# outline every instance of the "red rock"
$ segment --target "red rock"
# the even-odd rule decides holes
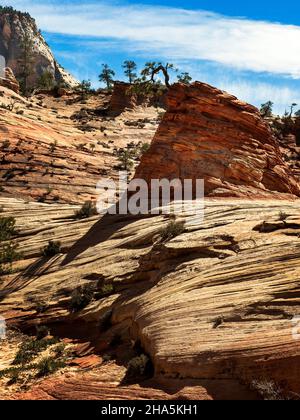
[[[102,359],[102,358],[96,355],[88,355],[90,356],[81,357],[71,360],[73,361],[69,364],[72,365],[74,365],[79,366],[79,367],[84,369],[89,368],[94,368],[101,365],[103,360]]]
[[[280,150],[279,145],[273,136],[269,126],[261,117],[256,108],[240,101],[235,97],[204,83],[196,82],[189,86],[182,84],[176,84],[171,87],[167,99],[168,110],[155,136],[149,151],[144,155],[136,172],[136,178],[141,178],[150,183],[154,173],[156,179],[205,179],[205,195],[215,197],[251,197],[262,198],[273,197],[282,198],[289,194],[300,196],[300,185],[283,159]]]

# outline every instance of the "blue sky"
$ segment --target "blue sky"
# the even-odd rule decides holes
[[[113,1],[89,0],[84,2],[65,0],[8,0],[8,4],[19,9],[29,11],[36,20],[59,62],[79,79],[91,79],[95,87],[99,85],[97,78],[103,62],[114,68],[119,79],[123,78],[121,64],[125,59],[134,59],[140,68],[148,60],[172,61],[180,70],[190,72],[194,79],[203,81],[224,89],[257,106],[270,99],[275,103],[275,110],[280,114],[293,102],[300,104],[300,2],[293,0],[286,2],[265,0],[264,2],[256,0],[240,2],[229,0],[189,0],[183,3],[176,0],[145,0],[135,1],[117,0]]]

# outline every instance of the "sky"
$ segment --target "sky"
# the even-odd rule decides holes
[[[234,0],[187,0],[183,2],[176,0],[115,0],[111,1],[89,0],[84,2],[76,0],[8,0],[7,4],[17,9],[29,12],[37,21],[39,27],[59,62],[79,80],[90,79],[95,87],[99,86],[98,78],[102,63],[107,63],[115,70],[117,79],[124,79],[121,65],[124,60],[135,60],[140,70],[146,61],[172,62],[181,72],[188,71],[195,80],[199,80],[228,91],[241,99],[258,106],[269,100],[275,103],[274,111],[281,114],[293,103],[300,104],[300,2],[295,0],[284,2],[276,0],[257,0],[238,2]]]

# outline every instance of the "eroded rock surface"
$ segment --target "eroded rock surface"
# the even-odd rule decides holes
[[[13,69],[8,68],[5,68],[4,71],[4,77],[0,77],[0,86],[6,87],[7,88],[19,94],[19,90],[20,88],[19,83],[16,79],[12,70]]]
[[[244,385],[260,379],[273,380],[286,390],[300,394],[300,344],[293,336],[293,317],[300,314],[300,289],[299,285],[300,263],[300,201],[244,201],[240,200],[206,201],[204,221],[200,223],[187,213],[178,216],[178,220],[185,220],[186,228],[182,234],[167,242],[160,243],[153,240],[169,222],[168,217],[156,216],[141,219],[131,216],[96,217],[78,222],[69,219],[76,207],[28,203],[14,200],[0,199],[5,215],[14,215],[17,220],[19,250],[24,257],[14,267],[16,272],[2,280],[0,313],[6,320],[9,327],[16,327],[25,332],[33,331],[36,325],[48,325],[54,333],[62,337],[90,340],[95,354],[108,353],[116,336],[123,342],[139,342],[145,353],[150,356],[154,367],[154,378],[178,378],[177,387],[185,386],[187,380],[206,380],[206,393],[216,398],[222,397],[213,390],[213,381],[227,381],[229,391],[233,380],[242,394]],[[97,395],[97,378],[92,375],[80,380],[78,376],[47,381],[29,395],[38,398],[47,395],[55,398],[86,397],[91,390],[91,397],[100,397],[101,386]],[[70,308],[71,293],[80,285],[89,284],[95,289],[94,299],[83,309],[74,313]],[[62,242],[62,253],[52,258],[41,258],[41,249],[50,239]],[[148,396],[134,388],[128,397]],[[108,295],[100,295],[104,284],[112,286]],[[113,397],[123,397],[122,389],[111,391]],[[154,398],[164,396],[153,393]]]
[[[0,182],[3,195],[27,198],[35,201],[78,203],[96,199],[96,183],[104,178],[117,178],[120,164],[114,149],[125,148],[130,144],[137,148],[138,143],[150,143],[158,126],[158,117],[159,109],[152,107],[138,107],[133,110],[124,112],[115,119],[99,116],[108,98],[104,95],[92,95],[86,100],[82,100],[75,94],[66,97],[56,98],[42,93],[27,100],[7,89],[0,87],[0,159]]]
[[[149,184],[155,172],[155,178],[162,179],[205,179],[205,192],[207,196],[222,197],[241,197],[274,198],[284,197],[284,194],[300,195],[300,185],[283,159],[280,150],[279,145],[273,136],[268,125],[261,117],[256,108],[240,101],[235,97],[203,83],[196,82],[189,86],[177,83],[171,87],[167,98],[168,110],[156,134],[149,151],[145,154],[137,171],[136,177],[145,179]]]
[[[0,13],[0,54],[5,58],[7,66],[11,68],[17,78],[21,75],[22,71],[20,59],[22,55],[22,43],[25,35],[30,37],[34,43],[34,54],[32,58],[33,66],[29,80],[31,86],[35,85],[42,74],[47,71],[53,75],[53,79],[57,82],[62,82],[72,87],[77,85],[78,81],[60,66],[54,57],[49,47],[37,27],[34,19],[29,14],[14,11]]]

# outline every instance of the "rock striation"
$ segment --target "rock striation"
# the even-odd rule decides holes
[[[45,94],[38,94],[26,100],[12,91],[0,86],[0,181],[1,195],[27,198],[31,200],[50,202],[82,203],[97,198],[96,188],[97,182],[103,178],[110,177],[117,179],[120,162],[114,149],[125,148],[132,143],[137,149],[139,142],[150,143],[159,124],[158,118],[159,110],[153,107],[139,107],[134,110],[125,112],[117,118],[112,119],[99,116],[99,112],[106,106],[107,96],[99,94],[90,96],[83,104],[76,93],[60,98]],[[147,122],[140,125],[146,118]]]
[[[205,195],[215,197],[253,197],[262,198],[283,196],[287,194],[300,196],[300,184],[294,177],[288,166],[283,160],[278,143],[273,136],[269,126],[261,117],[256,108],[240,101],[235,97],[204,83],[196,82],[189,86],[182,84],[176,84],[171,87],[167,99],[168,110],[155,136],[149,151],[144,155],[135,177],[144,179],[149,183],[155,172],[155,178],[180,179],[205,179]]]
[[[56,82],[61,82],[71,87],[77,86],[78,81],[60,66],[38,28],[34,19],[27,13],[23,13],[16,11],[11,8],[3,8],[0,12],[0,53],[5,59],[6,63],[13,71],[17,79],[20,75],[21,71],[20,59],[22,48],[21,47],[25,34],[31,38],[34,42],[34,50],[32,74],[29,81],[31,85],[35,85],[37,81],[44,72],[50,72]]]
[[[154,369],[153,380],[178,378],[177,391],[184,388],[188,381],[197,380],[214,399],[223,397],[216,388],[219,381],[223,381],[230,397],[234,398],[233,380],[242,389],[247,384],[261,380],[275,381],[281,388],[300,394],[300,342],[293,335],[294,319],[300,312],[300,292],[299,281],[300,265],[299,236],[300,232],[299,201],[267,200],[205,200],[205,220],[201,222],[184,213],[178,217],[186,222],[185,232],[167,242],[153,245],[153,240],[169,223],[168,219],[160,215],[143,219],[132,216],[93,218],[77,221],[70,219],[75,208],[71,206],[51,205],[0,198],[3,214],[16,217],[17,223],[19,251],[23,257],[15,264],[12,274],[1,280],[0,288],[0,313],[6,320],[8,328],[13,327],[24,332],[34,332],[37,325],[48,325],[54,335],[93,342],[94,351],[101,356],[112,354],[118,366],[126,367],[127,363],[123,358],[130,350],[110,344],[119,336],[119,343],[137,342],[151,358]],[[44,383],[30,395],[24,397],[41,398],[47,394],[55,398],[98,398],[111,392],[112,398],[123,398],[129,389],[111,389],[110,383],[120,383],[119,372],[110,372],[104,363],[102,374],[108,373],[104,380],[96,379],[97,372],[84,378],[58,377],[52,381]],[[74,313],[70,306],[71,295],[80,285],[88,285],[96,290],[94,297],[86,307]],[[51,258],[41,258],[41,250],[50,240],[61,241],[61,253]],[[111,292],[105,296],[99,294],[104,283],[112,285]],[[163,389],[162,385],[156,385],[155,389]],[[136,395],[128,393],[131,399]]]

